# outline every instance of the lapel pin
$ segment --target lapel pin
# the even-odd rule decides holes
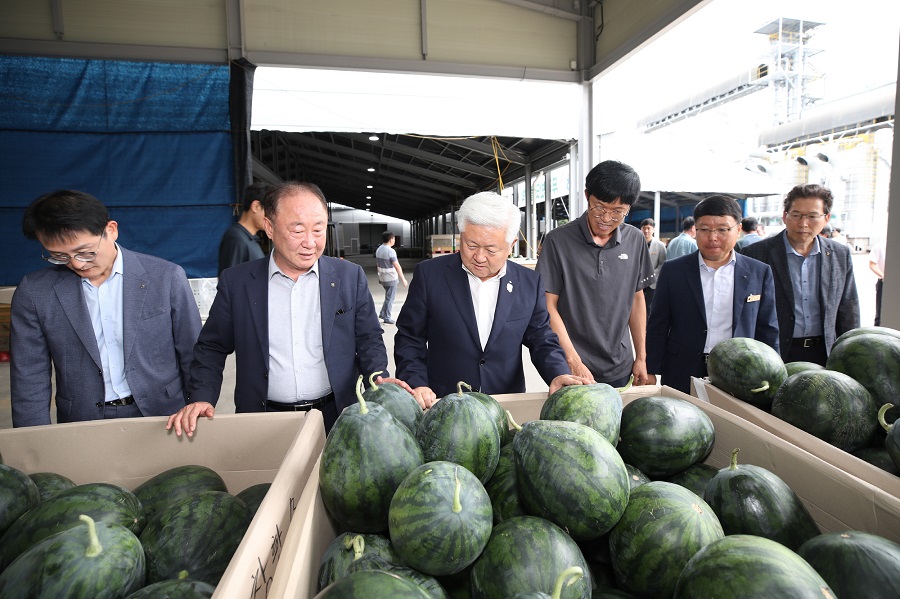
[[[513,286],[511,282],[508,282],[507,285],[507,291],[511,293],[513,290]]]
[[[333,282],[329,285],[331,285],[331,287],[335,287],[335,283]]]

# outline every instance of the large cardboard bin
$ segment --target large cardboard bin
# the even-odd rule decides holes
[[[798,428],[717,388],[705,379],[694,378],[692,382],[693,395],[762,428],[788,442],[896,497],[900,497],[900,477],[885,471]]]
[[[324,444],[325,434],[320,411],[305,413],[275,413],[224,415],[200,422],[192,439],[164,431],[166,417],[96,421],[4,430],[0,431],[0,451],[6,464],[28,473],[49,471],[65,475],[77,483],[106,482],[133,489],[158,473],[175,466],[193,464],[210,467],[221,475],[231,493],[237,493],[253,484],[272,482],[271,487],[216,589],[215,599],[241,599],[266,597],[271,586],[281,571],[275,569],[283,560],[282,545],[301,495]]]

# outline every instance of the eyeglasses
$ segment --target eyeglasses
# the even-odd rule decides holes
[[[608,209],[598,205],[592,205],[588,207],[592,214],[602,219],[608,217],[608,220],[616,222],[620,221],[626,217],[628,213],[628,210],[612,209]]]
[[[697,235],[708,236],[714,233],[721,237],[726,235],[732,230],[739,225],[739,223],[729,227],[710,228],[708,227],[697,227],[696,230]]]
[[[814,222],[820,220],[826,216],[825,214],[814,213],[804,214],[795,212],[787,213],[787,217],[792,220],[796,221],[800,221],[806,219],[811,222]]]
[[[99,239],[96,251],[90,252],[80,252],[71,256],[64,253],[53,253],[45,254],[42,250],[42,259],[56,265],[64,265],[69,263],[72,258],[81,262],[90,262],[95,261],[97,255],[101,244],[106,235],[104,230],[104,232]]]

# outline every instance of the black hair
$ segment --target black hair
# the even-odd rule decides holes
[[[593,197],[602,202],[609,203],[619,200],[623,204],[630,206],[636,202],[640,194],[641,188],[640,178],[634,169],[624,163],[608,160],[597,164],[588,174],[585,181],[585,189],[589,197]]]
[[[327,213],[328,210],[327,202],[321,188],[312,183],[306,182],[286,182],[271,187],[266,193],[262,200],[262,203],[265,215],[269,220],[273,220],[277,212],[278,204],[281,198],[295,193],[304,192],[313,193],[321,202]]]
[[[750,216],[742,219],[741,222],[742,230],[746,233],[752,233],[756,231],[758,227],[758,218]]]
[[[23,217],[22,228],[25,237],[29,239],[37,239],[39,235],[47,240],[62,241],[72,237],[81,232],[87,232],[93,235],[102,235],[110,219],[106,206],[96,198],[88,193],[72,190],[58,190],[42,196],[33,201],[26,209]]]
[[[646,218],[640,222],[640,228],[644,228],[643,227],[648,225],[654,227],[655,227],[655,223],[654,219],[650,218]]]
[[[394,233],[393,233],[389,231],[384,231],[382,234],[382,241],[383,243],[387,243],[394,239],[395,237]]]
[[[823,200],[825,214],[830,214],[833,206],[833,194],[829,189],[821,185],[815,184],[802,184],[796,186],[789,191],[785,197],[784,202],[784,212],[789,212],[795,200],[809,198]]]
[[[704,199],[696,205],[693,212],[693,216],[695,221],[704,216],[713,216],[722,217],[729,216],[733,217],[736,223],[741,222],[743,214],[740,206],[736,200],[730,197],[721,195],[714,195]]]
[[[261,201],[270,188],[269,184],[262,182],[256,182],[245,188],[241,207],[243,212],[248,212],[252,205],[253,201]]]
[[[689,231],[693,227],[695,226],[695,220],[693,216],[689,216],[684,218],[682,222],[682,230],[685,232]]]

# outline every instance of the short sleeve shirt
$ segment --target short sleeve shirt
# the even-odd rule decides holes
[[[399,279],[399,276],[394,266],[398,259],[396,252],[392,247],[382,244],[376,250],[375,254],[377,271],[379,282],[383,285],[396,285]]]
[[[586,212],[580,218],[550,232],[544,241],[536,267],[543,279],[546,291],[559,296],[557,306],[570,338],[581,359],[598,381],[621,379],[631,372],[634,358],[628,325],[635,294],[656,281],[644,234],[632,225],[622,223],[604,247],[597,245],[590,234]]]

